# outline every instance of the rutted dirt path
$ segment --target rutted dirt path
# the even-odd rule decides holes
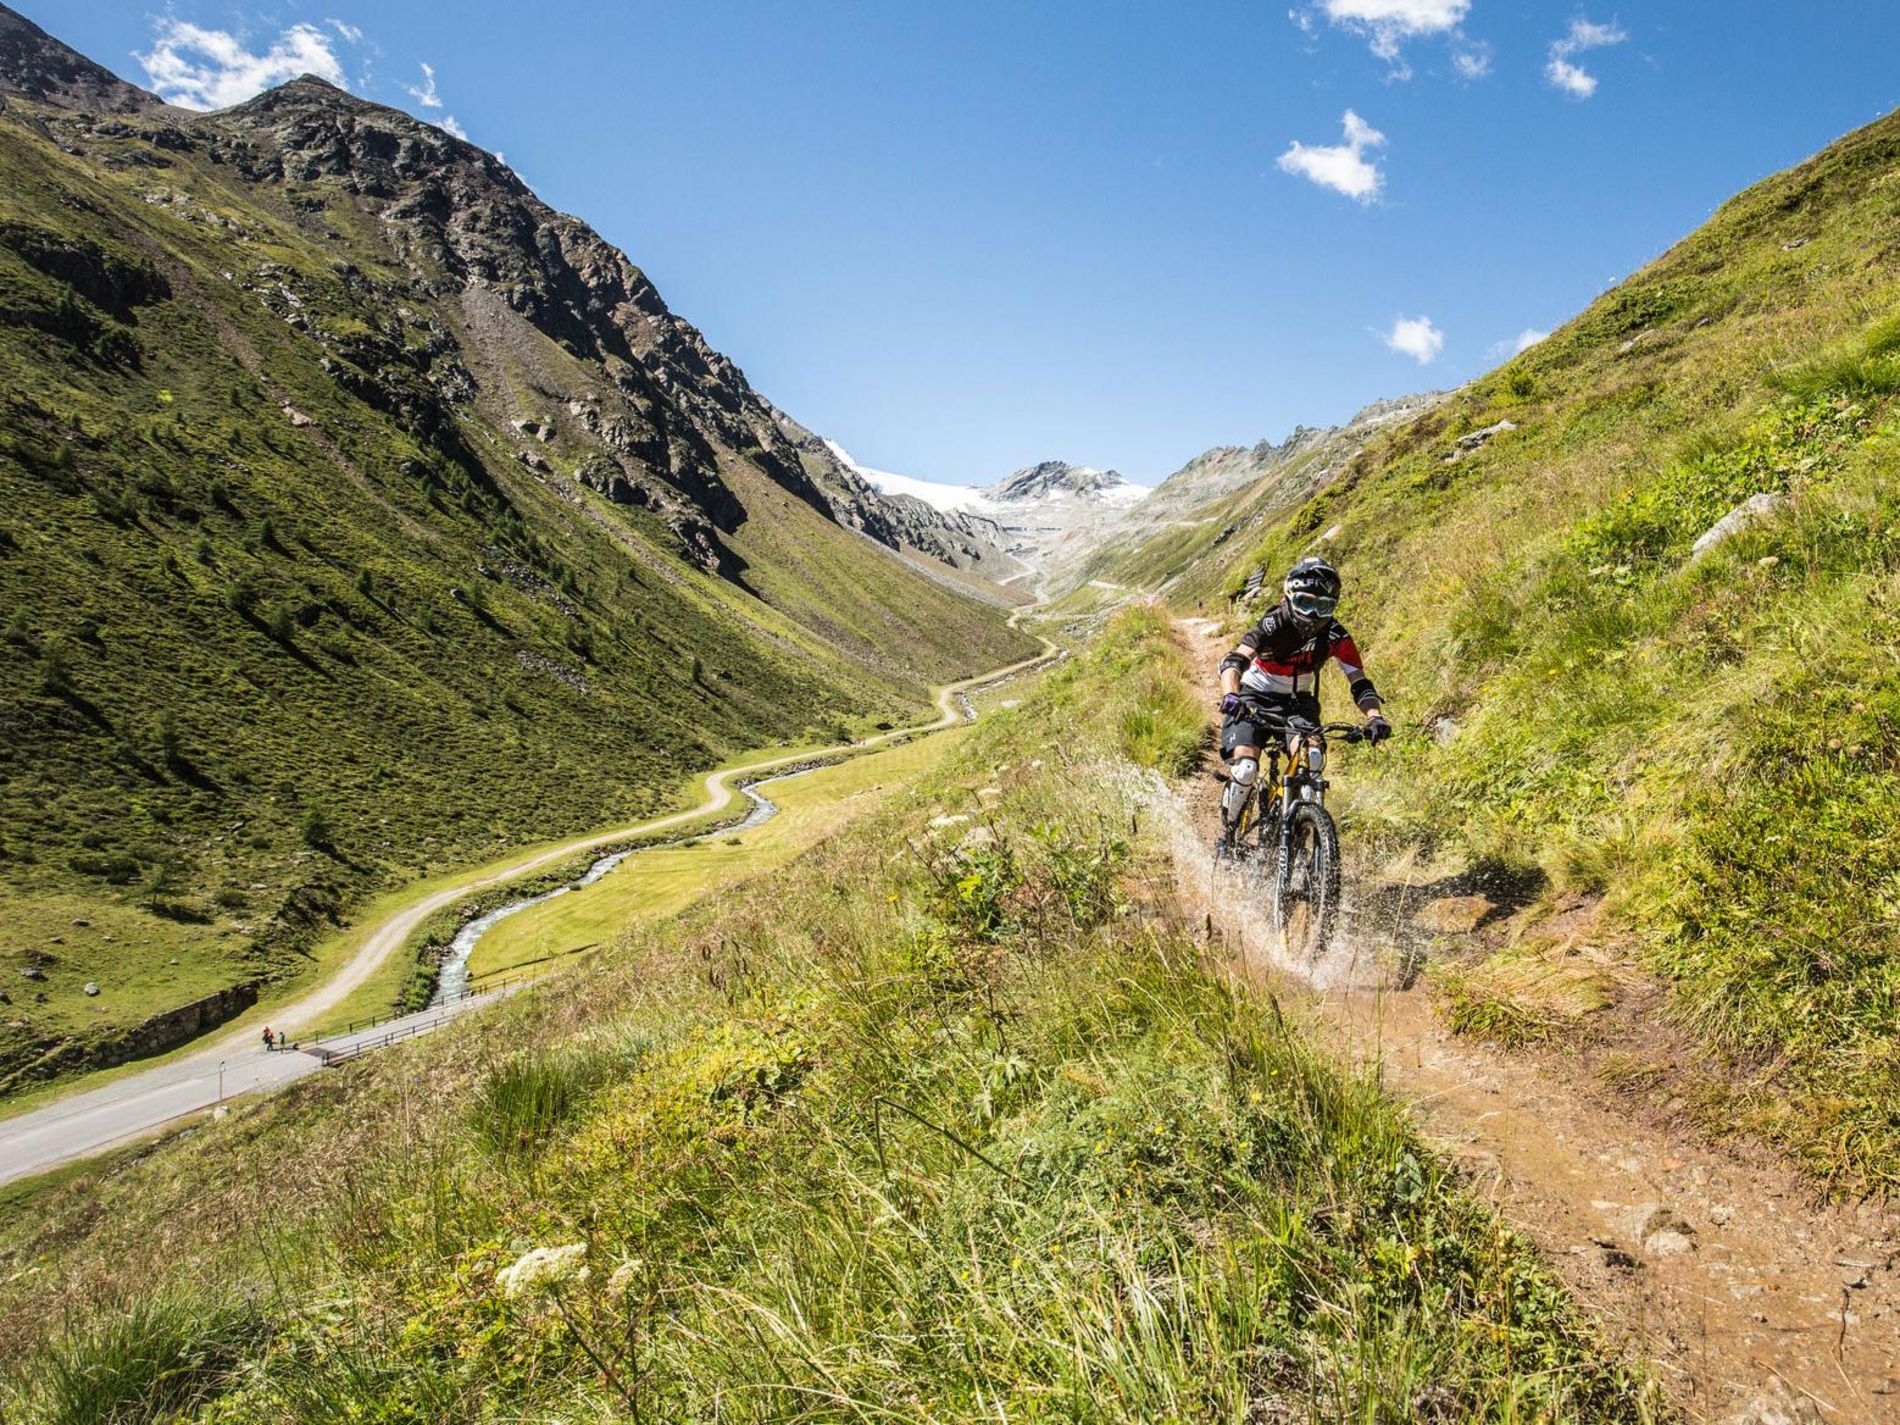
[[[1429,951],[1429,938],[1410,923],[1426,896],[1406,897],[1401,888],[1347,887],[1342,941],[1315,967],[1287,965],[1263,917],[1264,889],[1227,870],[1216,875],[1208,851],[1217,816],[1211,778],[1179,807],[1176,859],[1184,894],[1244,972],[1307,1006],[1317,1029],[1344,1057],[1378,1067],[1387,1087],[1412,1107],[1427,1138],[1467,1167],[1472,1187],[1537,1244],[1609,1331],[1648,1358],[1674,1403],[1692,1420],[1752,1425],[1900,1421],[1900,1215],[1876,1205],[1828,1208],[1791,1169],[1765,1155],[1732,1151],[1636,1118],[1575,1061],[1559,1053],[1510,1053],[1450,1035],[1409,967]],[[1225,649],[1204,619],[1177,625],[1188,650],[1208,674]]]

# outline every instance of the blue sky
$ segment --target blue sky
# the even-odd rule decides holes
[[[295,69],[328,67],[355,92],[459,127],[506,158],[548,202],[584,217],[644,267],[666,297],[781,406],[873,466],[959,483],[986,483],[1032,460],[1063,457],[1154,481],[1202,449],[1339,420],[1370,399],[1462,381],[1494,364],[1523,333],[1548,329],[1697,224],[1732,193],[1900,104],[1900,5],[1891,0],[1503,4],[1503,0],[1313,0],[1258,4],[928,3],[917,0],[568,0],[555,4],[440,0],[11,0],[52,32],[133,80],[217,103]]]

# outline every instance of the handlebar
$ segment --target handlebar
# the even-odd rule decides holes
[[[1366,735],[1362,723],[1333,722],[1315,727],[1309,723],[1303,724],[1306,731],[1317,731],[1324,736],[1336,736],[1345,743],[1352,744],[1366,741]],[[1248,706],[1247,713],[1249,720],[1270,730],[1285,732],[1290,728],[1292,720],[1287,714],[1256,706]]]

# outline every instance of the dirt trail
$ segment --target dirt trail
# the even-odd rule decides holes
[[[1427,1137],[1468,1169],[1472,1187],[1531,1239],[1611,1332],[1648,1357],[1674,1402],[1691,1420],[1753,1425],[1900,1420],[1900,1215],[1876,1206],[1827,1208],[1792,1170],[1777,1161],[1710,1144],[1685,1131],[1643,1122],[1575,1061],[1562,1055],[1506,1052],[1447,1034],[1413,972],[1430,940],[1409,921],[1425,898],[1349,884],[1341,940],[1316,966],[1286,964],[1261,912],[1266,895],[1237,872],[1215,873],[1208,850],[1217,816],[1211,778],[1178,807],[1176,858],[1184,893],[1244,971],[1307,1006],[1318,1032],[1344,1057],[1378,1067],[1388,1088],[1412,1107]],[[1207,673],[1224,650],[1206,619],[1177,625],[1187,647]]]

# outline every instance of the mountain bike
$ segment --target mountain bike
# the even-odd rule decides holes
[[[1365,741],[1364,729],[1349,723],[1317,725],[1297,717],[1282,721],[1273,742],[1262,749],[1265,775],[1251,786],[1232,831],[1232,855],[1237,862],[1274,865],[1272,915],[1287,952],[1316,961],[1325,951],[1336,928],[1341,892],[1340,852],[1337,826],[1324,804],[1327,738],[1332,735],[1349,744]]]

